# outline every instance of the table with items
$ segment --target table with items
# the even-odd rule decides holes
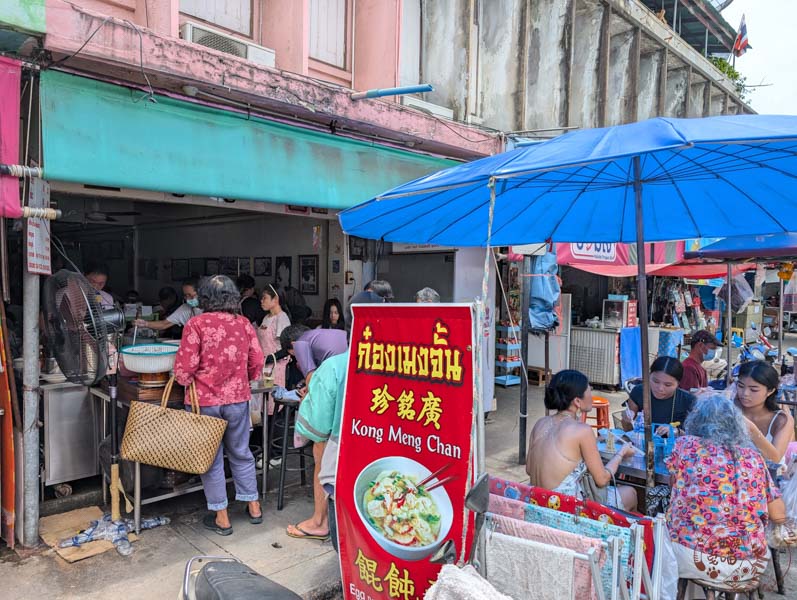
[[[141,516],[141,506],[199,491],[203,488],[201,482],[190,484],[193,475],[186,486],[174,485],[170,491],[142,499],[142,486],[141,463],[136,462],[132,464],[134,469],[133,486],[133,509],[136,534],[140,532]],[[117,407],[126,415],[132,401],[140,401],[161,404],[163,389],[141,386],[136,378],[118,377]],[[256,382],[251,386],[252,395],[264,394],[261,409],[261,416],[263,426],[261,452],[268,448],[269,417],[268,412],[268,396],[273,388],[273,383]],[[108,433],[107,406],[111,403],[107,384],[89,388],[90,394],[101,402],[102,420],[102,436],[104,440]],[[174,385],[167,402],[167,407],[182,409],[184,394],[182,386]],[[266,458],[262,469],[257,470],[257,474],[261,476],[261,498],[264,498],[267,488]],[[103,493],[104,499],[108,487],[103,484]],[[228,484],[233,478],[228,478]],[[118,425],[123,424],[120,419]]]

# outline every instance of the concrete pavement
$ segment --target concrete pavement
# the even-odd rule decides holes
[[[224,538],[202,528],[201,519],[205,513],[202,493],[198,493],[143,507],[144,516],[165,515],[172,517],[171,525],[142,533],[131,557],[122,559],[113,551],[69,565],[48,548],[21,556],[6,550],[0,552],[1,597],[25,599],[38,598],[103,600],[116,596],[149,600],[174,599],[178,595],[186,562],[193,556],[203,554],[237,557],[254,569],[308,598],[341,598],[337,556],[330,543],[291,539],[284,534],[286,525],[305,519],[312,511],[312,493],[309,486],[303,488],[294,483],[287,492],[284,511],[276,511],[275,493],[270,492],[264,508],[265,522],[258,526],[250,525],[243,512],[243,504],[237,502],[232,508],[234,535]],[[498,410],[491,414],[486,424],[486,463],[490,473],[518,481],[527,481],[524,465],[518,464],[518,387],[502,388],[496,387]],[[544,412],[542,388],[533,386],[529,388],[528,412],[528,432]],[[609,398],[612,411],[619,410],[624,394],[596,390],[595,394]],[[787,597],[797,597],[797,571],[791,570],[787,576]],[[784,570],[790,565],[789,554],[783,554],[781,560]]]

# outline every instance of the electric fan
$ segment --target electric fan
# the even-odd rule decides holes
[[[114,523],[121,518],[119,510],[118,441],[116,422],[117,372],[116,346],[110,337],[122,331],[125,323],[124,313],[118,308],[103,309],[97,292],[81,274],[64,269],[45,279],[42,290],[42,309],[45,333],[60,369],[69,382],[86,386],[94,386],[107,376],[109,385],[111,432],[111,516]]]

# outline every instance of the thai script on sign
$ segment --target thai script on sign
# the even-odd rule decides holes
[[[432,330],[432,344],[402,343],[375,340],[373,328],[369,325],[364,328],[356,347],[357,371],[371,374],[388,375],[417,380],[425,380],[456,385],[462,384],[465,376],[462,359],[464,350],[449,345],[448,337],[449,329],[442,321],[437,321]]]
[[[614,262],[617,256],[616,249],[616,244],[612,243],[570,243],[570,249],[573,257],[592,260],[610,262]]]

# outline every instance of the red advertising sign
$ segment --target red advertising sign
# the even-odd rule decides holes
[[[335,496],[344,597],[362,600],[392,599],[409,600],[420,599],[436,578],[441,566],[428,560],[450,539],[460,556],[466,520],[464,502],[468,484],[473,408],[473,322],[471,305],[413,305],[354,306],[348,371],[342,420]],[[469,520],[465,550],[469,552],[473,533]]]

